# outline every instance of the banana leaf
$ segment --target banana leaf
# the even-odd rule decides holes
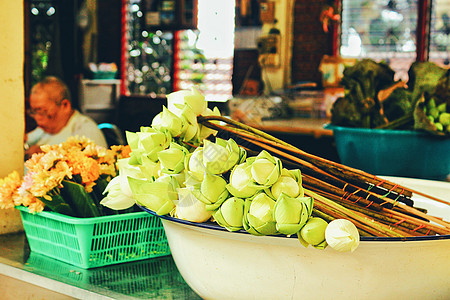
[[[69,181],[62,181],[63,188],[61,188],[61,195],[64,200],[70,205],[75,213],[77,217],[97,217],[101,216],[100,212],[93,198],[90,194],[86,192],[85,188],[80,184]]]
[[[38,197],[38,199],[44,203],[46,207],[50,209],[52,211],[62,214],[71,216],[76,217],[77,215],[72,208],[59,193],[55,195],[51,196],[52,200],[48,200],[42,197]]]

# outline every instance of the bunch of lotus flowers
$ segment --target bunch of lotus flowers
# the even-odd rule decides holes
[[[243,230],[254,235],[296,235],[303,245],[323,249],[329,244],[340,251],[352,251],[359,245],[359,234],[352,222],[333,225],[318,217],[313,215],[313,199],[304,195],[301,170],[284,168],[280,159],[263,150],[257,156],[248,156],[247,151],[232,139],[226,140],[218,137],[205,139],[216,132],[208,128],[203,128],[196,121],[197,115],[210,114],[220,114],[217,109],[211,110],[207,109],[204,97],[194,89],[190,91],[180,91],[168,95],[168,108],[164,107],[162,112],[154,118],[151,127],[142,127],[140,131],[135,133],[127,132],[127,140],[132,150],[130,157],[119,161],[119,175],[110,182],[105,191],[106,196],[101,203],[111,209],[124,209],[136,203],[149,209],[160,215],[169,215],[193,222],[204,222],[212,220],[229,231],[238,231]]]

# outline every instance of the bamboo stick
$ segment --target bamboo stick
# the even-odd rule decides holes
[[[310,190],[305,189],[305,194],[309,196],[314,198],[315,205],[321,205],[318,203],[324,203],[328,206],[334,209],[338,210],[342,213],[355,220],[365,224],[387,235],[387,236],[391,236],[402,237],[403,235],[390,228],[373,220],[367,220],[367,217],[360,214],[354,211],[352,211],[335,202],[332,201]]]
[[[405,220],[401,214],[394,216],[390,214],[386,214],[385,210],[378,212],[372,211],[358,206],[348,201],[342,201],[340,204],[350,209],[360,212],[388,225],[392,225],[404,227],[410,234],[414,234],[414,232],[420,233],[420,235],[435,235],[439,233],[429,228],[429,223],[425,225],[421,224],[417,224],[416,222],[410,223],[411,219]],[[333,195],[326,193],[322,191],[315,191],[319,194],[332,200]],[[445,231],[441,231],[441,234],[445,234]],[[415,219],[411,220],[415,222]]]

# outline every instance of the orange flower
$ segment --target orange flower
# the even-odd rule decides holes
[[[99,179],[100,172],[100,168],[98,164],[95,159],[86,156],[80,152],[74,152],[67,156],[67,161],[69,166],[71,166],[73,175],[80,175],[82,183],[85,187],[88,192],[92,191],[92,186],[95,185],[95,180]]]
[[[67,178],[72,178],[72,174],[71,169],[65,161],[57,161],[53,167],[49,169],[43,168],[39,169],[40,165],[36,165],[31,171],[30,169],[25,177],[31,176],[30,182],[31,184],[28,189],[34,196],[39,197],[43,197],[55,188],[60,186],[62,181]]]
[[[0,208],[3,209],[11,208],[15,206],[14,200],[17,198],[18,193],[18,189],[21,185],[21,180],[18,172],[14,171],[4,179],[0,179]]]
[[[111,150],[117,153],[118,159],[124,158],[128,158],[130,156],[131,150],[130,146],[128,145],[113,145],[112,147],[111,145]]]
[[[27,172],[22,181],[17,172],[0,181],[0,208],[5,208],[20,205],[28,206],[31,211],[39,212],[43,210],[45,204],[37,198],[41,197],[51,201],[53,195],[58,194],[64,180],[80,181],[88,193],[92,192],[100,175],[106,175],[105,179],[109,181],[114,177],[118,175],[117,160],[121,158],[129,157],[131,150],[129,146],[114,146],[109,149],[96,145],[94,142],[85,137],[79,137],[75,136],[67,139],[64,143],[52,145],[45,145],[41,146],[43,153],[35,154],[25,162]]]

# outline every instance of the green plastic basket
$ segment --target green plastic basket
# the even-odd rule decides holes
[[[140,212],[109,216],[90,218],[79,218],[68,216],[53,212],[44,212],[32,214],[28,212],[28,208],[20,206],[16,207],[21,213],[22,221],[31,251],[45,255],[74,265],[86,269],[162,256],[170,254],[170,250],[164,230],[160,219],[145,212]]]

